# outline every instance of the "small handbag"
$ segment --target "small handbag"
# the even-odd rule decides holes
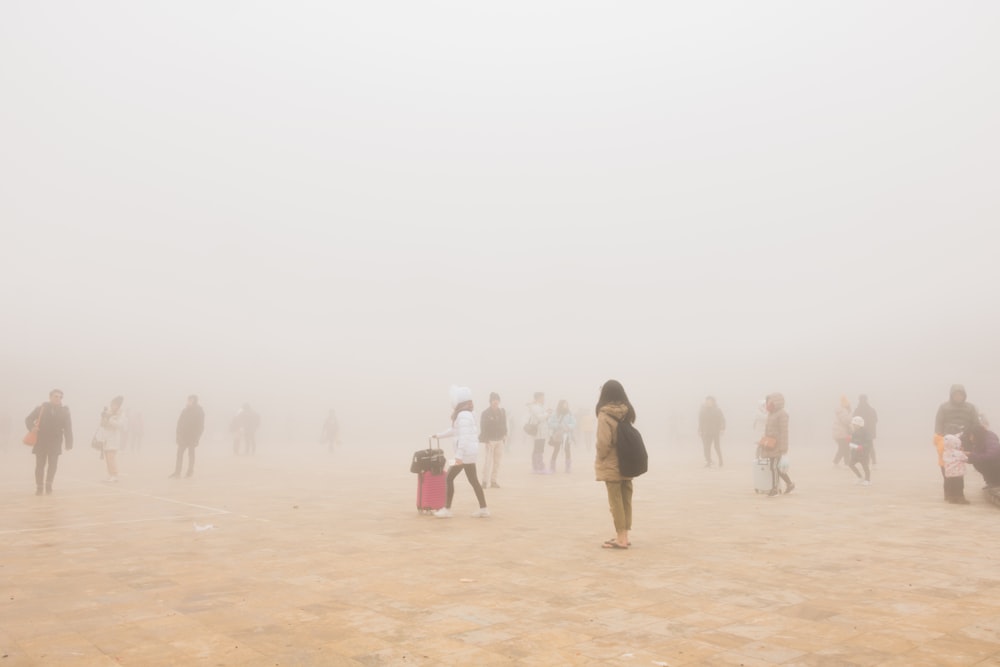
[[[39,409],[39,414],[34,423],[34,425],[30,431],[26,434],[22,440],[23,444],[34,447],[37,443],[37,438],[41,419],[44,409],[44,403]]]
[[[95,431],[91,441],[91,447],[96,450],[103,452],[106,440],[107,435],[102,427],[98,426],[98,427]],[[99,435],[100,436],[104,436],[104,440],[100,439]]]

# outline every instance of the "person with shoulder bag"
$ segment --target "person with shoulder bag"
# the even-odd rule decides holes
[[[766,407],[768,415],[765,427],[765,433],[760,442],[760,455],[769,461],[772,479],[772,488],[767,496],[774,496],[780,494],[780,480],[784,481],[786,485],[784,493],[791,493],[795,487],[787,472],[787,466],[782,466],[782,459],[787,455],[789,443],[788,432],[788,413],[784,410],[785,402],[783,395],[779,393],[769,394],[766,400]]]
[[[109,406],[102,411],[100,429],[103,433],[103,441],[102,456],[105,461],[109,477],[106,481],[113,483],[118,482],[117,452],[122,447],[126,431],[126,419],[122,407],[124,399],[122,396],[115,396]]]
[[[545,396],[543,392],[535,392],[533,402],[528,404],[529,419],[525,426],[525,431],[533,441],[532,456],[532,469],[535,474],[546,474],[546,469],[544,463],[544,450],[548,435],[547,423],[551,410],[545,407]]]
[[[34,409],[25,419],[26,426],[29,430],[29,434],[25,436],[25,443],[32,445],[32,452],[36,458],[35,474],[36,488],[36,495],[51,494],[59,457],[62,452],[64,441],[66,451],[72,450],[73,444],[72,426],[69,408],[62,404],[63,392],[54,388],[49,395],[49,401]]]

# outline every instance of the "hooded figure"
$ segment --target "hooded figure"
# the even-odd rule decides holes
[[[935,433],[942,436],[947,435],[958,435],[979,424],[977,411],[973,404],[967,402],[967,394],[963,385],[956,384],[951,387],[948,401],[940,405],[935,419]]]

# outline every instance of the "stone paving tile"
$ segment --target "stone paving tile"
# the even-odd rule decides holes
[[[870,489],[857,488],[843,471],[830,469],[827,451],[796,453],[796,493],[773,499],[751,493],[749,465],[703,471],[695,445],[683,452],[654,452],[654,460],[670,460],[674,470],[656,468],[636,482],[634,547],[621,553],[599,548],[612,533],[602,488],[584,465],[571,475],[531,476],[524,450],[505,460],[504,489],[487,491],[493,518],[472,520],[473,494],[458,480],[454,520],[416,515],[413,477],[405,470],[411,448],[398,451],[399,466],[386,470],[386,456],[348,450],[303,464],[284,453],[235,458],[207,447],[194,480],[165,480],[173,449],[123,456],[124,479],[116,486],[101,484],[98,461],[72,453],[62,458],[54,496],[33,496],[30,459],[21,451],[0,452],[0,541],[0,667],[19,665],[363,665],[745,665],[1000,665],[1000,546],[992,537],[1000,509],[972,493],[970,507],[944,505],[934,461],[885,446]]]

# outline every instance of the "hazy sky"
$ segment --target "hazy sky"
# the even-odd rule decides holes
[[[996,239],[1000,199],[1000,4],[993,2],[710,2],[704,3],[466,2],[11,2],[0,3],[0,292],[4,314],[1,398],[18,417],[58,384],[71,404],[91,410],[118,392],[174,418],[188,392],[199,392],[228,415],[245,399],[314,424],[332,404],[358,436],[402,438],[444,427],[448,384],[470,384],[481,402],[495,388],[516,408],[537,388],[587,404],[607,377],[620,378],[649,418],[672,403],[693,411],[706,391],[734,401],[774,390],[797,391],[825,416],[841,392],[869,391],[927,430],[950,382],[965,382],[983,408],[998,400]]]

